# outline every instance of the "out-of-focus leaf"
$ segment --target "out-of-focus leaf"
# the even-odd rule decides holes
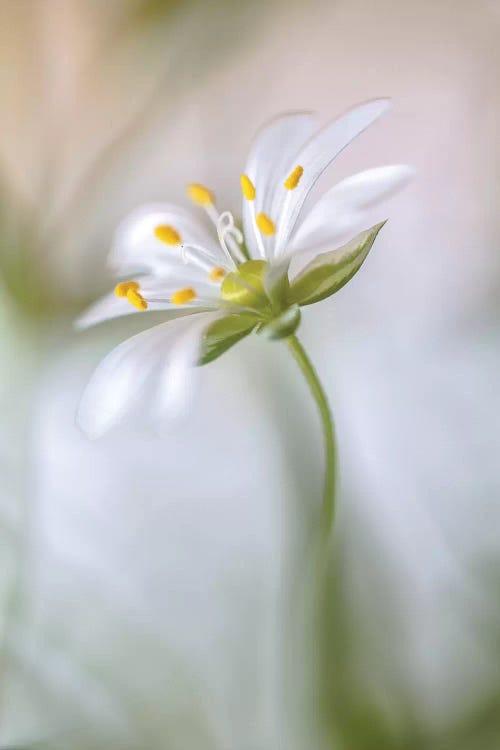
[[[366,258],[380,230],[386,222],[382,222],[363,232],[341,247],[333,251],[320,254],[312,261],[306,267],[296,278],[290,286],[289,302],[304,305],[309,305],[327,298],[336,292],[350,280],[359,269]]]

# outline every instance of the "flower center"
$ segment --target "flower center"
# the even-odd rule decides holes
[[[243,263],[233,272],[224,279],[221,286],[221,298],[226,302],[234,304],[240,307],[255,309],[264,312],[270,309],[270,303],[264,288],[263,277],[268,264],[262,260],[251,260]]]

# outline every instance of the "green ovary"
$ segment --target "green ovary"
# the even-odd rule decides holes
[[[264,290],[263,277],[267,266],[267,262],[263,260],[251,260],[245,262],[239,266],[237,270],[228,275],[224,280],[221,286],[221,296],[224,301],[243,307],[251,308],[260,311],[264,314],[270,310],[270,302]]]

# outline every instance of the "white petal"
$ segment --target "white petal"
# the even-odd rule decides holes
[[[83,312],[75,321],[74,326],[77,330],[84,330],[92,326],[108,320],[136,313],[171,309],[174,306],[169,303],[150,302],[147,311],[140,311],[129,303],[126,299],[119,299],[113,291],[99,299]]]
[[[128,414],[149,419],[155,410],[156,399],[160,398],[158,406],[162,415],[170,408],[179,408],[186,394],[185,389],[189,369],[195,364],[204,328],[214,319],[215,315],[211,313],[180,318],[161,324],[132,337],[118,346],[99,364],[82,396],[76,420],[82,429],[92,440],[102,435]],[[169,372],[173,373],[173,381],[169,381]]]
[[[309,112],[296,112],[283,115],[266,124],[258,133],[251,148],[245,167],[244,173],[250,178],[256,189],[256,199],[254,203],[255,212],[267,212],[270,208],[270,203],[278,180],[287,166],[294,153],[306,142],[317,128],[318,124],[316,116]],[[243,224],[247,246],[252,257],[259,257],[257,243],[253,223],[250,212],[250,203],[243,198]]]
[[[290,192],[277,186],[273,201],[272,216],[278,218],[278,226],[275,244],[275,256],[283,253],[294,227],[307,195],[319,177],[337,155],[358,135],[381,116],[390,106],[389,99],[377,99],[358,105],[321,130],[295,155],[282,175],[283,180],[296,165],[302,165],[304,172],[298,186]]]
[[[351,176],[338,183],[320,198],[297,228],[289,245],[293,251],[299,251],[308,247],[320,247],[326,244],[334,246],[334,243],[344,239],[348,234],[365,226],[367,210],[380,203],[407,185],[414,175],[414,169],[405,165],[391,165],[364,171]]]
[[[165,359],[163,364],[157,372],[152,418],[155,423],[165,419],[175,419],[184,413],[190,397],[196,372],[195,366],[199,358],[202,338],[202,334],[211,323],[220,316],[219,312],[215,313],[202,313],[190,318],[184,330],[179,336],[171,350],[171,356]]]
[[[153,232],[156,226],[164,224],[174,227],[179,233],[183,243],[200,245],[213,254],[216,263],[222,259],[222,251],[216,239],[209,228],[188,211],[180,207],[169,204],[151,204],[136,209],[121,223],[116,232],[112,250],[109,257],[109,265],[115,271],[123,275],[140,271],[152,272],[163,277],[180,268],[182,264],[180,247],[167,245],[156,238]]]
[[[114,292],[109,293],[94,303],[79,316],[74,323],[74,327],[78,330],[84,330],[99,323],[112,319],[136,313],[142,314],[156,311],[189,309],[202,307],[207,308],[218,307],[219,288],[207,280],[207,275],[202,270],[182,265],[178,274],[172,273],[171,278],[163,279],[153,276],[138,278],[140,285],[140,291],[145,297],[148,303],[148,308],[144,311],[140,311],[123,298],[118,298]],[[191,302],[183,305],[173,304],[168,301],[175,290],[187,286],[194,286],[198,297]]]

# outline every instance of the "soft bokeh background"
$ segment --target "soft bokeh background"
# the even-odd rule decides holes
[[[498,47],[500,8],[496,0],[344,0],[241,3],[225,0],[1,0],[0,5],[0,671],[0,747],[200,749],[343,748],[355,750],[498,748],[500,739],[499,341],[500,103]],[[184,201],[184,183],[196,179],[215,187],[221,205],[238,212],[238,179],[250,140],[260,123],[284,109],[312,108],[325,120],[360,100],[392,95],[395,109],[340,157],[322,187],[359,169],[398,161],[416,165],[419,178],[386,207],[391,219],[361,273],[336,297],[306,312],[301,336],[326,385],[337,418],[342,472],[335,554],[323,616],[323,636],[311,644],[307,637],[307,538],[316,521],[322,466],[319,424],[304,385],[283,347],[251,338],[203,371],[191,416],[160,438],[128,429],[89,443],[74,425],[75,406],[87,379],[102,354],[144,323],[120,320],[76,336],[70,323],[78,311],[110,285],[104,261],[116,223],[133,207],[151,200]]]

